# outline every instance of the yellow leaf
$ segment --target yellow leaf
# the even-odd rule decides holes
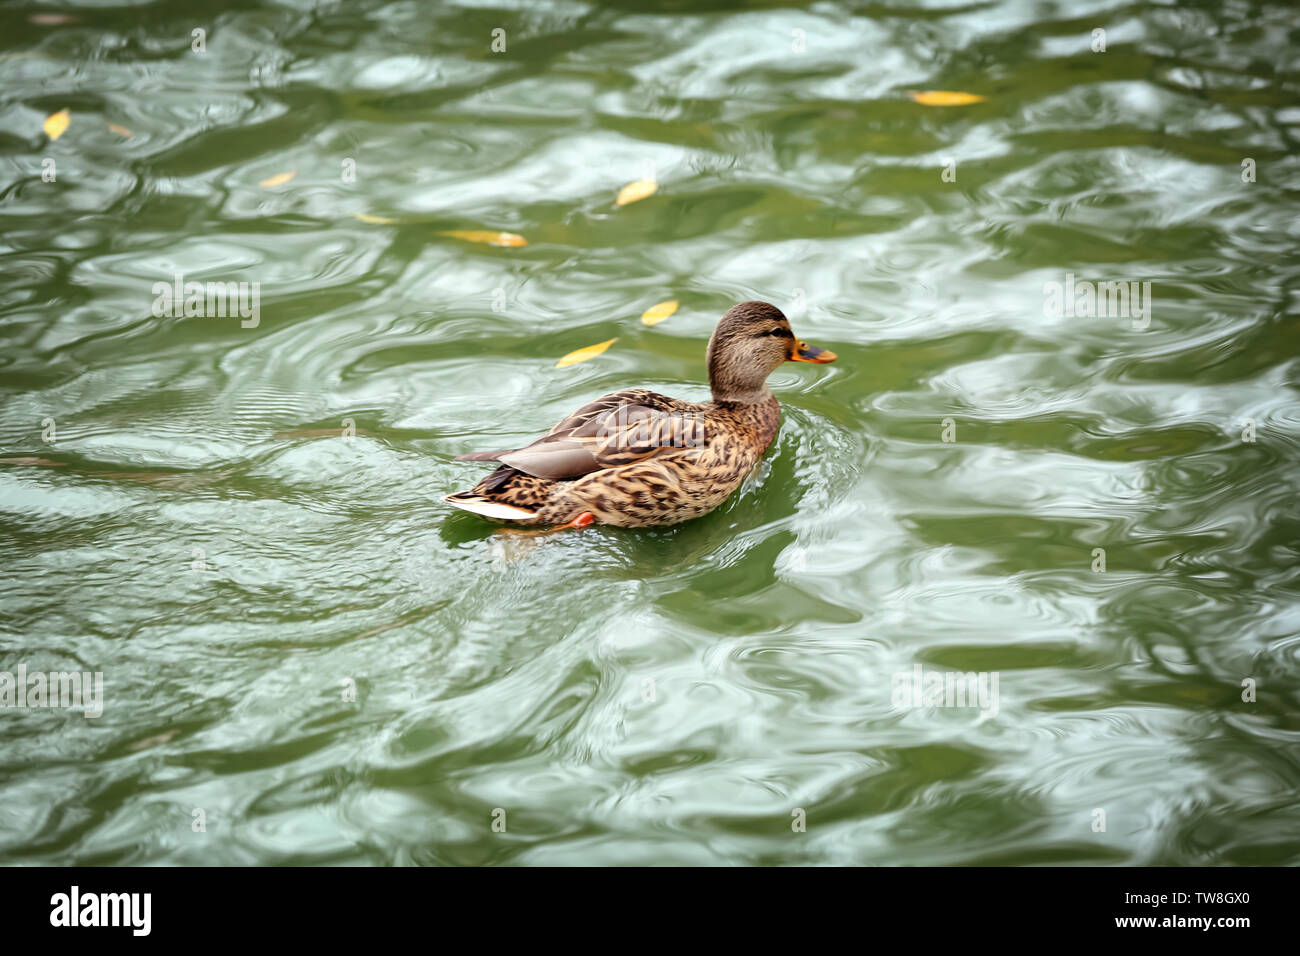
[[[679,304],[678,300],[671,300],[654,305],[645,311],[641,318],[644,325],[651,326],[663,321],[677,311]]]
[[[396,219],[370,215],[365,213],[354,213],[355,218],[363,222],[374,224],[394,224],[399,221]]]
[[[262,188],[274,188],[282,185],[293,179],[296,175],[296,170],[292,170],[287,172],[278,174],[261,181],[259,184]]]
[[[497,232],[485,230],[453,230],[440,233],[443,235],[471,242],[487,244],[502,247],[521,247],[527,245],[527,241],[523,236],[506,232]]]
[[[965,105],[985,101],[986,97],[970,93],[953,91],[908,91],[911,98],[918,103],[929,106],[952,106]]]
[[[601,354],[609,348],[618,339],[614,338],[594,345],[572,351],[559,360],[556,364],[556,368],[568,366],[589,360]]]
[[[43,129],[51,141],[56,140],[65,132],[70,123],[70,112],[65,108],[47,117],[43,123]]]
[[[133,136],[132,131],[120,125],[111,123],[108,126],[109,131],[125,138],[129,138]]]
[[[652,179],[643,179],[630,183],[621,189],[615,202],[616,206],[623,206],[644,199],[655,193],[659,187],[657,181]]]

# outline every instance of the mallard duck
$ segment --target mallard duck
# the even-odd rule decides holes
[[[630,527],[672,525],[713,511],[741,484],[773,440],[779,427],[779,404],[764,380],[786,360],[825,364],[836,360],[836,354],[796,339],[784,314],[769,302],[747,301],[734,306],[720,319],[705,354],[713,400],[701,404],[681,401],[642,388],[612,392],[578,409],[537,440],[520,448],[460,455],[456,461],[497,461],[501,465],[470,490],[447,495],[443,501],[476,514],[522,525],[553,525],[576,529],[596,523]]]

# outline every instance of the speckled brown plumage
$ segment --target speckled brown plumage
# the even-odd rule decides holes
[[[564,419],[542,438],[523,448],[461,456],[461,460],[498,461],[503,464],[472,488],[443,499],[456,506],[523,525],[562,525],[589,511],[598,523],[632,527],[669,525],[700,516],[716,508],[743,482],[775,437],[780,419],[779,404],[763,381],[784,360],[832,362],[834,355],[795,340],[781,311],[766,303],[748,301],[733,308],[722,318],[709,343],[707,357],[713,401],[687,403],[648,390],[630,389],[603,396]]]

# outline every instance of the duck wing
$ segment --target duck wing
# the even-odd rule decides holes
[[[643,389],[632,389],[608,394],[582,407],[557,424],[545,436],[522,448],[462,455],[456,460],[479,461],[497,461],[530,475],[551,480],[571,480],[595,471],[642,461],[668,450],[692,447],[703,442],[703,426],[689,410],[692,406]]]
[[[649,398],[651,406],[656,404],[653,399],[671,403],[671,399],[646,390],[636,389],[627,389],[605,395],[571,413],[550,429],[546,435],[526,447],[470,453],[456,456],[455,461],[501,461],[501,456],[515,453],[547,441],[556,441],[566,439],[575,431],[587,425],[603,414],[620,407],[642,404]]]

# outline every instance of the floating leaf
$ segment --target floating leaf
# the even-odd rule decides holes
[[[652,326],[661,322],[676,312],[680,304],[676,299],[659,303],[646,310],[641,317],[643,324]]]
[[[621,189],[615,202],[615,206],[623,206],[646,198],[654,194],[658,188],[658,182],[653,179],[641,179],[627,185]]]
[[[911,98],[918,103],[929,106],[951,106],[966,105],[985,101],[986,97],[970,93],[954,91],[908,91]]]
[[[506,232],[497,232],[485,230],[453,230],[440,233],[443,235],[471,242],[487,244],[502,247],[521,247],[527,245],[527,241],[523,236]]]
[[[600,343],[570,352],[557,362],[556,367],[564,367],[587,361],[601,354],[609,348],[618,339],[614,338]]]
[[[72,15],[53,13],[37,13],[29,16],[27,21],[35,25],[50,26],[63,25],[80,22],[80,18]]]
[[[65,132],[70,123],[70,112],[65,108],[47,117],[43,123],[43,129],[51,141],[56,140]]]
[[[396,219],[371,215],[364,213],[354,213],[355,218],[363,222],[373,224],[394,224],[399,221]]]
[[[274,188],[282,185],[293,179],[296,175],[296,170],[292,170],[284,173],[277,174],[261,181],[259,184],[262,188]]]
[[[118,124],[110,123],[108,126],[109,131],[125,138],[129,138],[133,136],[132,131]]]

